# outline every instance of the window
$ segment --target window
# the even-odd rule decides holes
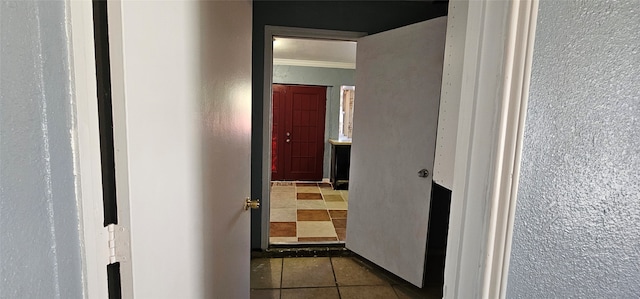
[[[339,128],[339,139],[346,139],[350,140],[352,138],[353,118],[353,112],[355,93],[355,86],[345,86],[341,86],[340,103]]]

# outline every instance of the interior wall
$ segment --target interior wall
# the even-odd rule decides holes
[[[327,100],[325,120],[324,152],[323,169],[323,178],[329,178],[330,166],[330,151],[331,149],[328,138],[337,139],[339,132],[340,92],[340,85],[355,85],[355,70],[349,69],[314,67],[274,65],[273,70],[273,83],[288,84],[302,84],[327,86]]]
[[[69,49],[70,40],[67,34],[67,8],[63,1],[1,1],[0,9],[0,125],[0,298],[81,298],[83,294],[81,245],[79,231],[78,197],[76,191],[77,178],[75,174],[74,147],[72,136],[75,115],[74,102],[71,92]]]
[[[265,48],[264,41],[265,25],[363,32],[371,34],[395,28],[446,15],[448,1],[253,1],[252,71],[252,123],[251,194],[252,198],[262,198],[262,184],[262,164],[263,160],[262,134],[263,130],[264,54]],[[252,211],[252,236],[251,240],[252,248],[261,248],[261,211]]]
[[[521,173],[506,298],[640,298],[640,129],[640,89],[638,84],[640,64],[640,2],[635,0],[571,1],[540,1],[528,110],[525,128]]]

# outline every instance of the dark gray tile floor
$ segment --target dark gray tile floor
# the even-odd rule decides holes
[[[251,260],[251,299],[258,299],[266,298],[273,299],[303,299],[307,298],[320,299],[377,299],[411,299],[415,298],[426,299],[442,298],[441,288],[436,287],[418,288],[391,274],[373,267],[356,257],[292,257],[290,258],[256,258]]]

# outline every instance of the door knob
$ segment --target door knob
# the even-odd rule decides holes
[[[259,209],[260,205],[260,199],[252,200],[248,197],[247,196],[244,207],[245,210],[254,209]]]
[[[286,136],[288,137],[291,136],[290,132],[286,132]]]
[[[288,138],[285,140],[287,143],[290,143],[291,140]]]
[[[426,169],[422,169],[418,172],[418,176],[424,178],[428,177],[429,175],[429,171]]]

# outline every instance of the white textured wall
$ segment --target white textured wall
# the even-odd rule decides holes
[[[636,0],[604,1],[541,1],[535,45],[530,96],[525,129],[523,157],[508,285],[507,298],[640,298],[640,2]]]
[[[69,40],[66,25],[66,7],[63,1],[1,1],[0,6],[0,256],[0,298],[81,298],[83,294],[81,256],[75,171],[72,134],[74,127],[73,121],[75,112],[70,83]]]

